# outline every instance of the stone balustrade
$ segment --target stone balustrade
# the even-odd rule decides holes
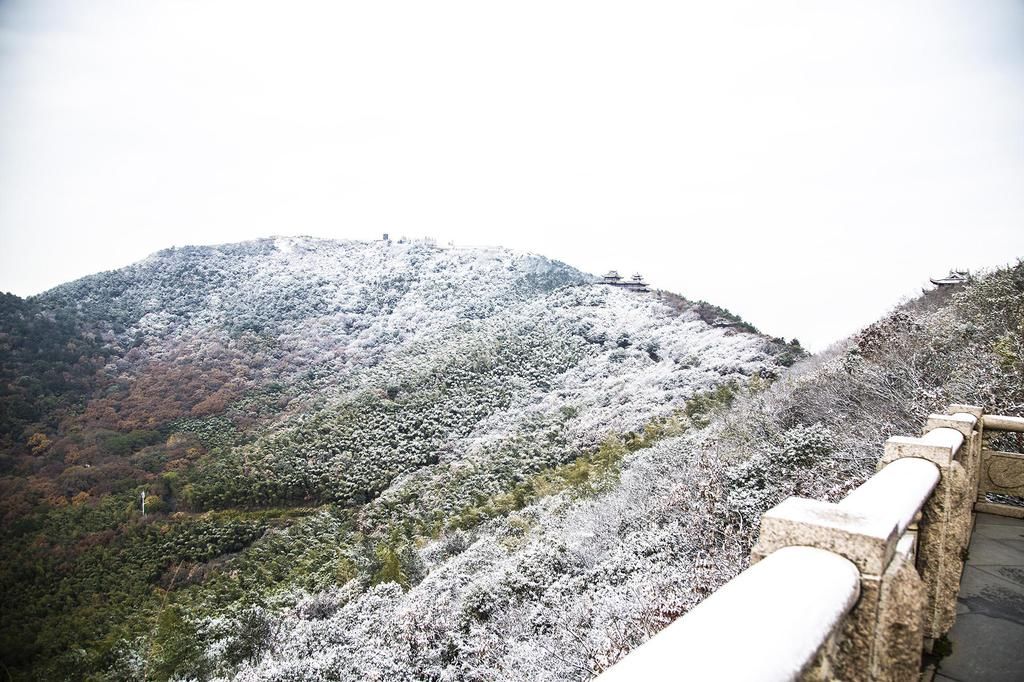
[[[1018,453],[1002,452],[987,448],[987,438],[983,438],[983,446],[981,452],[978,472],[976,510],[1000,515],[1024,518],[1024,507],[1010,506],[990,499],[990,495],[1007,495],[1024,498],[1024,455]],[[1024,418],[995,415],[983,415],[984,432],[1003,431],[1024,434]]]
[[[952,627],[956,614],[957,595],[976,510],[1024,518],[1024,508],[988,499],[989,492],[1024,497],[1024,455],[987,450],[985,432],[998,430],[1024,433],[1023,418],[984,414],[980,407],[952,404],[945,414],[930,415],[920,438],[893,437],[886,441],[876,474],[836,504],[792,496],[764,514],[748,568],[692,610],[601,675],[600,681],[691,679],[756,680],[918,680],[923,653]]]

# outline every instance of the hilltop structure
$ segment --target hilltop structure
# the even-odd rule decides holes
[[[930,281],[935,285],[940,287],[960,285],[965,284],[971,281],[970,275],[968,271],[951,270],[947,276],[938,279],[930,278]]]
[[[634,274],[628,281],[623,281],[623,277],[619,275],[616,270],[611,270],[603,276],[602,283],[607,285],[620,287],[639,292],[649,292],[648,284],[643,279],[642,275],[638,273]]]

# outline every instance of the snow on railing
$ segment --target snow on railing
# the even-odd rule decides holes
[[[909,457],[897,460],[886,466],[841,501],[838,507],[867,514],[875,514],[887,519],[896,519],[897,534],[901,536],[911,524],[941,479],[939,468],[933,463],[923,459]]]
[[[956,598],[975,508],[1001,513],[980,503],[984,488],[1002,475],[1005,490],[1024,497],[1024,455],[982,450],[984,429],[1024,432],[1024,418],[986,415],[976,406],[952,405],[946,414],[931,414],[921,438],[893,437],[886,442],[878,472],[837,504],[792,497],[763,514],[758,542],[751,552],[752,566],[600,676],[602,682],[625,680],[726,679],[730,680],[869,679],[917,680],[922,651],[951,627],[956,615]]]
[[[853,606],[859,596],[860,574],[853,563],[831,552],[809,547],[786,547],[775,552],[739,575],[710,596],[683,618],[676,621],[599,677],[600,682],[667,679],[694,680],[761,680],[769,682],[791,680],[812,663],[819,649]]]

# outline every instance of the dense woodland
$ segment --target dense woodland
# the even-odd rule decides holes
[[[448,532],[421,550],[427,576],[405,591],[392,581],[361,589],[312,590],[295,595],[287,607],[268,618],[260,656],[227,671],[211,656],[192,674],[241,679],[318,679],[555,680],[591,678],[744,568],[761,513],[791,494],[836,501],[873,472],[884,441],[889,435],[917,433],[927,414],[959,400],[1015,414],[1024,413],[1024,264],[981,277],[966,287],[933,291],[898,308],[857,335],[771,379],[758,379],[698,396],[645,446],[622,455],[609,484],[581,492],[572,488],[493,518],[466,533]],[[999,443],[1000,448],[1020,449],[1020,442]]]
[[[439,545],[456,548],[489,525],[549,500],[589,499],[615,488],[624,460],[700,420],[753,383],[771,381],[803,354],[798,344],[763,337],[720,309],[665,293],[643,294],[611,289],[558,262],[503,250],[442,250],[430,245],[279,239],[216,247],[171,249],[123,270],[91,276],[26,300],[5,294],[0,301],[0,511],[4,552],[0,573],[5,605],[0,641],[4,665],[15,679],[203,678],[232,674],[264,656],[273,624],[308,595],[405,593],[433,574]]]
[[[0,571],[5,617],[0,627],[3,663],[14,679],[588,680],[741,570],[762,511],[790,494],[836,499],[870,473],[888,434],[916,432],[927,413],[955,400],[1024,413],[1024,265],[992,273],[963,288],[936,291],[905,304],[856,336],[811,359],[794,343],[764,337],[727,311],[664,292],[642,294],[609,288],[558,262],[502,250],[445,250],[425,245],[277,239],[221,247],[168,250],[129,268],[80,280],[28,300],[4,296],[0,329],[3,556]]]

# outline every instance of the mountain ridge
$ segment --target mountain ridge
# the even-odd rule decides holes
[[[2,643],[15,653],[4,665],[31,670],[41,659],[51,675],[107,674],[136,657],[160,659],[168,678],[196,662],[195,653],[146,657],[134,639],[155,626],[163,646],[205,618],[298,586],[366,588],[392,581],[409,586],[427,575],[415,545],[451,532],[466,532],[550,495],[589,495],[613,485],[624,456],[654,443],[705,409],[698,400],[726,401],[747,382],[769,380],[803,354],[799,347],[743,329],[712,325],[716,309],[662,293],[641,294],[612,288],[561,262],[505,249],[444,249],[428,243],[330,241],[288,237],[215,246],[166,249],[126,268],[88,276],[27,299],[5,296],[1,302],[0,483],[3,493],[4,543],[46,569],[29,577],[7,565],[1,580],[15,607]],[[253,584],[267,564],[250,559],[269,551],[272,565],[289,552],[331,558],[331,572],[304,562]],[[158,629],[168,612],[153,590],[181,607],[181,623]],[[337,534],[333,542],[303,535],[324,522]],[[103,556],[114,561],[106,581],[98,579]],[[138,495],[147,492],[147,516],[142,518]],[[119,586],[114,600],[104,582]]]

